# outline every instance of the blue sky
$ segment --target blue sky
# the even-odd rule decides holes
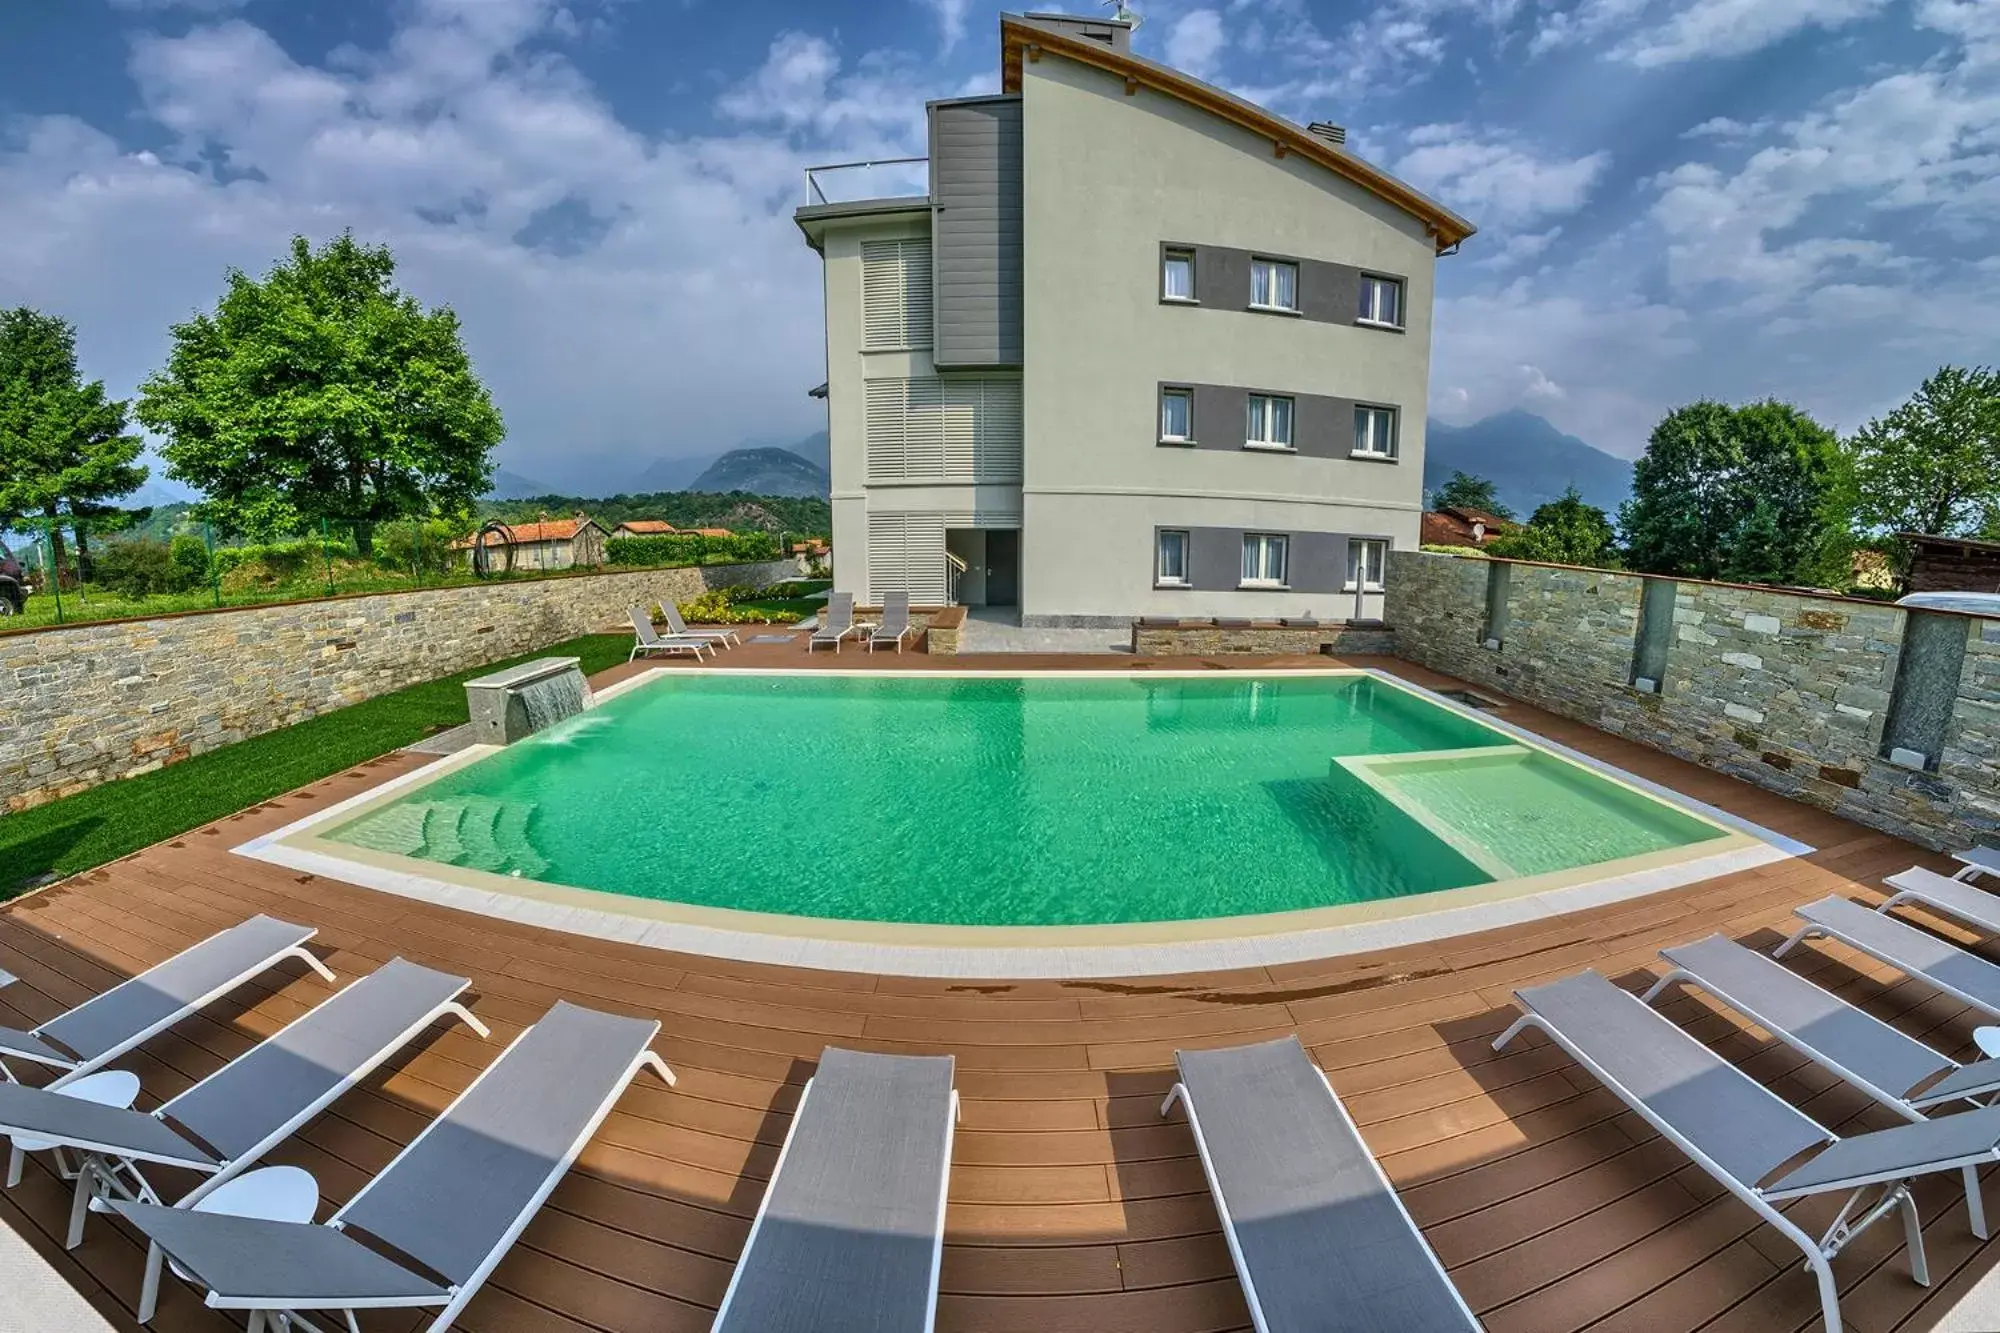
[[[452,304],[511,428],[502,464],[557,487],[613,489],[656,459],[805,436],[823,421],[807,390],[823,368],[817,262],[790,222],[807,164],[921,152],[924,99],[997,87],[996,6],[947,0],[12,0],[0,15],[0,305],[33,304],[76,322],[87,370],[124,396],[165,356],[168,323],[215,301],[226,266],[264,270],[296,230],[321,239],[345,227],[396,249],[404,285],[428,302]],[[1522,406],[1612,452],[1634,454],[1664,408],[1697,397],[1785,396],[1845,430],[1894,405],[1936,364],[2000,362],[2000,1],[1990,0],[1138,0],[1138,47],[1294,117],[1347,124],[1351,146],[1474,218],[1482,231],[1440,267],[1432,411],[1454,422]]]

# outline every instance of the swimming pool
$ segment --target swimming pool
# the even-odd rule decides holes
[[[1731,836],[1719,825],[1371,674],[963,675],[671,671],[543,734],[462,766],[319,831],[318,838],[360,853],[694,907],[830,920],[957,926],[1064,926],[1202,920],[1374,903],[1596,866],[1626,866]]]

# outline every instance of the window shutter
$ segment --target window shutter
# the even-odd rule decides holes
[[[929,238],[863,242],[862,249],[864,349],[872,350],[929,347],[932,342],[932,264]]]
[[[944,603],[948,587],[945,554],[946,515],[935,513],[870,513],[868,517],[869,539],[869,602],[879,606],[889,592],[906,589],[913,605],[939,605]]]
[[[956,377],[866,381],[865,394],[867,475],[870,482],[910,481],[967,484],[1020,482],[1022,470],[1022,423],[1020,381],[1014,378]]]

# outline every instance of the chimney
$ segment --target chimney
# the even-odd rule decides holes
[[[1307,127],[1308,133],[1333,147],[1344,149],[1346,141],[1346,132],[1344,127],[1325,121],[1314,121]]]

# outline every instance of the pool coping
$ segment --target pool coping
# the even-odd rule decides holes
[[[496,752],[499,747],[478,745],[440,759],[231,849],[238,855],[395,894],[532,925],[667,950],[772,964],[923,977],[1060,978],[1173,974],[1289,963],[1421,943],[1601,906],[1810,853],[1809,846],[1373,667],[1259,669],[1254,676],[1271,678],[1367,675],[1724,828],[1721,838],[1666,851],[1552,873],[1397,898],[1252,916],[1068,926],[952,926],[784,916],[626,896],[445,865],[323,841],[314,830],[349,818]],[[767,676],[772,674],[884,676],[866,669],[783,672],[760,668],[702,667],[649,670],[593,693],[597,703],[673,674]],[[1098,671],[962,670],[924,673],[926,677],[1216,678],[1213,669]]]

